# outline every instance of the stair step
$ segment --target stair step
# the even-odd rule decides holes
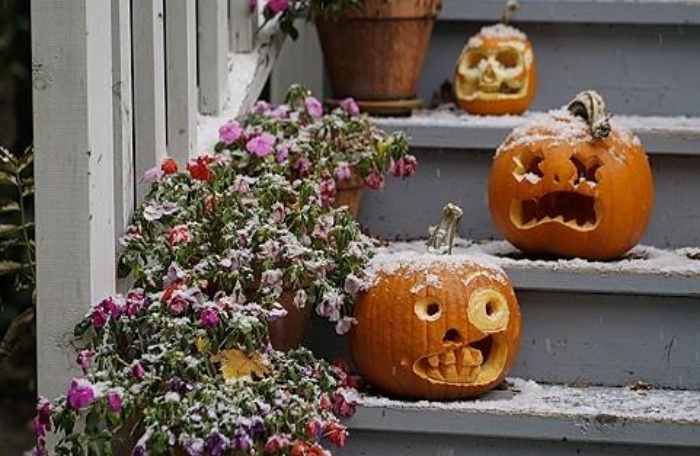
[[[412,146],[417,147],[452,148],[457,149],[496,149],[512,129],[523,125],[544,115],[540,112],[528,112],[520,116],[479,116],[444,110],[418,112],[411,117],[395,118],[374,118],[377,124],[388,131],[402,130],[408,134]],[[700,155],[700,117],[675,116],[671,117],[649,116],[630,116],[621,115],[613,117],[617,123],[630,129],[636,133],[649,154],[686,155]]]
[[[468,454],[587,454],[691,455],[700,445],[700,391],[645,389],[646,385],[618,388],[592,387],[572,387],[540,384],[514,377],[506,391],[493,391],[477,400],[440,403],[427,401],[409,402],[364,395],[356,414],[348,422],[352,436],[345,454],[461,454],[472,447]],[[388,453],[377,452],[376,442],[380,438],[388,448],[394,448]],[[372,448],[372,452],[362,452],[364,447]],[[370,441],[373,445],[364,445],[363,440]],[[611,447],[617,447],[618,451],[609,451]],[[501,447],[511,450],[498,452]],[[516,446],[521,452],[512,451]]]
[[[595,0],[528,0],[521,3],[521,9],[513,15],[514,22],[552,22],[575,23],[613,23],[636,24],[700,24],[700,3],[686,0],[607,1]],[[439,17],[440,21],[476,21],[493,22],[498,20],[505,2],[501,0],[443,0],[443,7]]]

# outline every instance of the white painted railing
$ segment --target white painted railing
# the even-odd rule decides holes
[[[250,0],[112,0],[96,1],[36,0],[32,2],[32,36],[36,167],[38,376],[40,394],[52,396],[63,393],[70,376],[74,374],[74,353],[69,343],[73,325],[86,313],[90,304],[118,290],[115,271],[116,239],[127,224],[139,197],[146,191],[137,179],[145,170],[158,165],[167,154],[183,165],[191,157],[210,151],[216,139],[216,126],[248,109],[261,93],[283,40],[274,23],[255,34],[259,16],[250,10]]]

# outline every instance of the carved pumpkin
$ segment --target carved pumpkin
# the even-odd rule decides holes
[[[355,309],[356,324],[350,332],[350,347],[353,360],[359,372],[366,381],[385,392],[396,396],[437,400],[474,397],[488,391],[499,384],[514,361],[519,347],[521,317],[514,292],[504,272],[495,266],[488,266],[467,258],[447,255],[394,253],[374,258],[372,266],[374,278],[372,285],[358,297]]]
[[[603,99],[596,92],[588,91],[580,94],[564,109],[551,112],[528,125],[515,129],[498,149],[492,165],[488,187],[489,208],[494,222],[504,237],[525,252],[591,259],[610,259],[620,256],[637,243],[644,233],[651,216],[654,195],[652,175],[647,156],[637,137],[630,132],[610,122]]]
[[[520,114],[530,106],[536,91],[536,65],[532,46],[526,35],[514,27],[500,23],[495,25],[482,28],[478,34],[469,39],[457,62],[454,87],[457,104],[469,113],[487,115]]]

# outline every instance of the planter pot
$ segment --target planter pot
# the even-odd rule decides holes
[[[295,293],[290,290],[284,290],[280,298],[280,302],[288,313],[285,317],[268,323],[270,341],[274,349],[285,352],[298,347],[301,343],[305,335],[310,319],[312,311],[312,306],[308,304],[302,308],[298,308],[293,302]]]
[[[394,114],[396,110],[409,111],[420,106],[420,101],[416,99],[418,84],[436,17],[441,7],[441,0],[365,0],[362,11],[345,11],[337,21],[329,18],[319,18],[316,24],[334,99],[339,100],[352,96],[365,111]]]
[[[362,198],[362,193],[364,186],[363,180],[359,177],[353,174],[350,179],[337,182],[336,187],[336,196],[332,206],[336,208],[343,206],[347,206],[348,210],[353,217],[353,218],[357,219]]]

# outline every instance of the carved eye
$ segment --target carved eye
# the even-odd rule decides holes
[[[492,288],[482,288],[473,292],[469,300],[468,309],[468,316],[469,320],[476,328],[485,333],[499,332],[505,329],[509,320],[509,314],[508,303],[505,297],[499,292]]]
[[[542,178],[544,175],[540,168],[540,164],[543,162],[543,157],[529,151],[527,151],[514,158],[516,165],[515,173],[521,175],[526,175],[530,174]]]
[[[468,54],[467,63],[467,67],[470,69],[477,68],[482,61],[486,59],[486,57],[483,53],[479,52],[472,52]]]
[[[497,61],[505,68],[514,68],[520,64],[520,56],[518,52],[511,50],[505,50],[498,53],[496,57]]]
[[[442,311],[441,304],[433,300],[428,299],[424,300],[421,300],[415,303],[414,311],[418,318],[424,321],[435,321],[439,319],[441,315]]]
[[[593,182],[597,183],[598,181],[596,176],[597,170],[601,167],[601,163],[595,158],[586,162],[583,158],[576,154],[574,154],[570,159],[572,163],[573,163],[577,170],[577,177],[575,180],[576,182],[585,181]]]

